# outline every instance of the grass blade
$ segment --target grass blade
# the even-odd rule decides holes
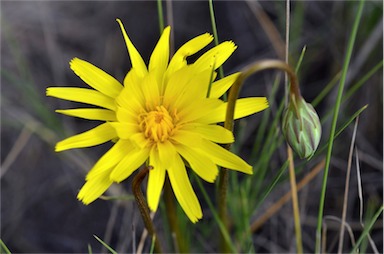
[[[320,254],[321,235],[321,231],[323,216],[325,200],[325,196],[327,184],[327,181],[330,163],[333,145],[333,141],[335,134],[336,129],[336,125],[340,107],[342,96],[346,79],[349,65],[358,29],[364,6],[364,0],[360,0],[359,5],[354,24],[353,25],[352,33],[349,40],[341,77],[340,83],[337,96],[331,128],[328,148],[323,178],[321,194],[319,205],[318,219],[317,223],[315,252]]]
[[[380,216],[382,212],[384,207],[382,205],[377,211],[370,222],[369,223],[367,227],[365,227],[361,235],[357,241],[355,245],[350,253],[356,253],[358,248],[365,237],[367,237],[371,228],[372,228],[374,224],[377,220],[379,216]]]
[[[95,235],[94,236],[96,239],[97,240],[106,248],[113,254],[117,254],[118,253],[107,244],[105,242]]]
[[[11,254],[10,250],[8,248],[2,240],[0,238],[0,253],[2,253]]]

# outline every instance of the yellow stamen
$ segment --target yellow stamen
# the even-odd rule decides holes
[[[156,109],[149,112],[144,112],[139,115],[139,124],[140,128],[144,133],[145,137],[155,142],[163,142],[167,140],[171,136],[173,131],[175,127],[173,119],[166,108],[162,106],[156,106]]]

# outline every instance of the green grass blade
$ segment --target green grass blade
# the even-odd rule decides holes
[[[364,106],[353,114],[350,119],[347,120],[336,132],[333,140],[335,140],[356,118],[358,116],[369,106],[367,105]],[[325,145],[318,149],[319,150],[315,153],[318,154],[319,154],[328,147],[330,140],[328,140],[328,141]]]
[[[370,222],[369,223],[364,229],[358,240],[357,240],[355,245],[350,253],[356,253],[358,248],[362,242],[368,235],[375,222],[376,222],[378,218],[381,214],[384,208],[384,206],[381,206],[377,211]]]
[[[211,201],[203,185],[202,184],[200,179],[194,173],[193,175],[204,197],[217,224],[226,242],[229,246],[230,247],[232,252],[235,253],[237,252],[235,247],[225,226],[220,219],[218,214]]]
[[[88,244],[88,254],[92,254],[93,252],[92,253],[92,248],[90,244]]]
[[[321,195],[319,205],[318,219],[317,223],[316,234],[316,242],[315,249],[316,253],[320,253],[321,239],[321,235],[323,216],[325,200],[325,196],[327,184],[327,181],[330,163],[332,152],[333,144],[333,140],[335,135],[336,127],[342,96],[346,79],[350,61],[358,29],[364,6],[364,0],[360,0],[357,13],[355,19],[352,30],[352,33],[348,42],[347,52],[345,58],[339,87],[334,112],[331,128],[328,148],[325,165],[322,186]]]
[[[306,50],[306,46],[304,46],[301,52],[299,59],[295,68],[295,70],[296,74],[297,74],[299,70],[305,54]]]
[[[150,250],[149,254],[150,252],[151,254],[154,253],[154,249],[156,240],[156,236],[153,236],[152,239]]]
[[[105,242],[95,235],[94,236],[96,239],[97,240],[105,247],[113,254],[117,254],[118,253],[107,244]]]
[[[343,97],[343,101],[347,100],[348,99],[361,87],[362,87],[369,78],[379,70],[382,69],[383,65],[383,60],[377,64],[368,72],[354,85],[347,91]]]
[[[10,250],[8,248],[2,240],[0,238],[0,253],[2,253],[11,254]]]
[[[335,75],[335,76],[321,91],[311,103],[313,107],[316,107],[326,96],[334,87],[336,85],[340,78],[341,72],[340,72]]]

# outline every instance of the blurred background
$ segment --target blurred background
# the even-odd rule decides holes
[[[159,37],[157,2],[150,1],[1,1],[1,238],[12,252],[69,253],[87,252],[90,245],[93,252],[106,251],[93,235],[98,236],[120,252],[131,252],[139,242],[143,227],[136,205],[130,198],[130,179],[110,189],[107,195],[127,195],[127,200],[112,201],[98,200],[86,207],[75,198],[84,182],[84,176],[100,156],[108,150],[111,144],[106,144],[91,148],[54,153],[54,145],[59,140],[94,127],[97,123],[56,114],[54,109],[77,108],[79,104],[46,97],[44,92],[48,86],[87,86],[69,69],[69,61],[75,57],[87,60],[122,81],[130,66],[128,54],[116,18],[121,18],[131,39],[146,62]],[[383,77],[382,73],[383,47],[383,6],[381,1],[366,1],[346,84],[346,91],[372,71],[360,88],[343,103],[339,118],[341,124],[365,104],[370,105],[360,116],[356,139],[363,191],[365,215],[369,217],[382,204],[383,182]],[[338,74],[342,67],[347,44],[358,5],[357,1],[291,1],[290,63],[295,67],[304,45],[307,49],[299,73],[302,93],[308,102],[313,101]],[[214,1],[219,41],[233,40],[239,47],[223,67],[226,74],[234,73],[253,61],[267,58],[284,59],[285,15],[285,1]],[[212,33],[208,1],[169,1],[163,3],[166,21],[172,23],[172,42],[175,50],[191,38],[206,32]],[[347,162],[353,127],[352,123],[335,141],[328,183],[324,215],[341,217]],[[255,252],[289,252],[294,250],[292,208],[289,202],[255,233]],[[299,194],[302,216],[304,248],[308,253],[314,251],[316,221],[322,178],[321,173]],[[240,96],[268,96],[277,73],[267,71],[248,80]],[[357,238],[362,231],[359,221],[359,205],[356,169],[353,164],[347,220]],[[248,159],[262,113],[247,118],[247,128],[236,146],[244,159]],[[321,119],[326,116],[335,102],[338,82],[328,94],[316,107]],[[332,238],[338,235],[339,224],[331,219],[324,221],[328,231],[327,251],[336,251]],[[197,233],[194,252],[214,252],[209,243],[216,240]],[[374,226],[371,236],[379,250],[383,248],[382,220],[381,216]],[[279,184],[263,205],[268,206],[290,189],[286,181]],[[283,164],[284,145],[274,155],[270,163],[270,171],[275,172]],[[330,125],[330,117],[323,124],[323,145],[328,140]],[[284,92],[281,86],[277,92],[277,102],[281,101]],[[163,215],[156,215],[155,221],[161,228]],[[320,155],[308,167],[321,161]],[[366,252],[373,252],[372,248],[368,246]],[[150,250],[148,243],[143,251]],[[276,106],[269,109],[274,114]],[[298,173],[298,180],[304,175]],[[204,214],[210,212],[204,207]]]

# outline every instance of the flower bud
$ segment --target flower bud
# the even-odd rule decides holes
[[[312,105],[308,103],[300,96],[298,98],[292,95],[288,106],[285,110],[282,122],[282,129],[286,140],[292,149],[302,158],[310,158],[315,152],[319,144],[321,136],[321,126],[319,118],[315,110]]]

